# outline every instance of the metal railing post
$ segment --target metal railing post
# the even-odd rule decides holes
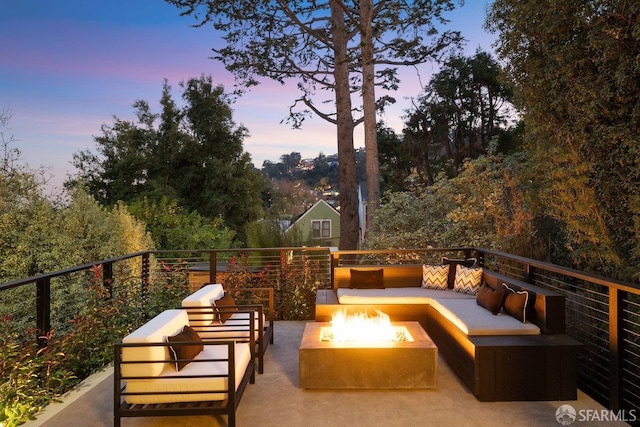
[[[146,304],[148,296],[149,279],[150,269],[150,254],[151,253],[147,252],[141,255],[141,261],[141,306],[143,313],[146,313]]]
[[[217,283],[216,279],[217,275],[217,252],[213,251],[212,251],[210,252],[209,253],[209,282],[212,283]]]
[[[286,280],[286,276],[285,278],[286,272],[286,254],[287,254],[286,250],[280,250],[279,267],[279,280],[280,286],[283,286]]]
[[[113,297],[113,262],[107,262],[102,264],[103,282],[103,286],[107,289],[109,294],[109,298]]]
[[[48,340],[47,338],[51,328],[51,321],[50,317],[51,313],[51,301],[50,280],[49,276],[36,281],[36,328],[38,347],[46,347]]]
[[[535,284],[535,281],[536,267],[528,264],[526,266],[526,274],[524,278],[524,281],[528,283]]]
[[[334,279],[335,269],[339,264],[339,254],[330,252],[332,253],[328,254],[330,255],[330,287],[333,288],[334,283]]]
[[[622,380],[623,366],[623,350],[624,340],[622,339],[623,317],[622,302],[626,293],[619,289],[613,287],[609,287],[609,368],[610,374],[609,397],[609,407],[613,410],[619,410],[622,406],[623,384]]]
[[[480,267],[484,267],[485,265],[485,256],[484,252],[480,251],[477,251],[477,260],[478,264]]]

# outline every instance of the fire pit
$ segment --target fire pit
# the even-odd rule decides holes
[[[346,334],[335,331],[335,324],[342,322],[334,317],[333,323],[321,322],[311,322],[306,324],[299,352],[299,387],[308,389],[325,388],[347,389],[366,388],[437,388],[437,348],[418,322],[400,322],[381,327],[377,326],[371,329],[390,329],[380,338],[372,338],[363,332],[354,332],[355,338],[368,337],[364,339],[333,339],[337,336],[341,337]],[[377,325],[378,320],[372,322]]]

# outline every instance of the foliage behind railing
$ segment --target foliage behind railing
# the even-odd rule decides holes
[[[304,320],[313,318],[314,313],[316,289],[331,287],[329,248],[285,247],[287,248],[241,249],[206,251],[169,251],[155,252],[156,258],[169,265],[179,262],[186,263],[192,292],[205,283],[221,283],[227,289],[255,287],[270,287],[274,289],[275,299],[274,316],[275,320]]]

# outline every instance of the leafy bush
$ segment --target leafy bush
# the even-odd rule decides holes
[[[128,206],[128,211],[139,220],[144,222],[158,250],[231,248],[234,244],[235,232],[224,225],[224,221],[220,218],[209,219],[202,216],[196,211],[188,212],[179,205],[177,201],[164,197],[158,202],[153,202],[147,198],[140,201],[131,202]]]
[[[146,303],[146,314],[150,318],[165,310],[175,308],[179,306],[182,300],[188,296],[190,292],[189,275],[188,277],[187,263],[182,260],[178,260],[177,264],[169,264],[163,261],[160,262],[160,270],[159,275],[156,280],[151,283],[148,291],[148,295]]]
[[[15,329],[15,319],[10,315],[5,315],[0,320],[0,425],[7,427],[17,426],[33,418],[39,409],[45,406],[77,383],[77,378],[62,362],[64,355],[50,348],[38,349],[37,340],[24,341],[20,332]],[[31,330],[30,336],[35,337],[36,331]]]
[[[307,257],[293,257],[286,262],[281,263],[278,267],[269,266],[256,270],[250,266],[249,259],[243,253],[238,257],[232,257],[229,261],[229,267],[222,283],[226,289],[269,287],[274,288],[274,319],[279,320],[305,320],[313,318],[315,307],[315,298],[316,292],[321,283],[320,277],[324,277],[319,260]],[[248,297],[242,301],[248,303],[261,303],[257,300],[253,301]]]
[[[453,178],[441,176],[431,186],[415,186],[411,192],[386,193],[383,205],[378,209],[366,243],[369,248],[407,248],[465,246],[486,247],[543,260],[548,252],[544,240],[535,226],[538,205],[526,187],[526,180],[522,179],[525,163],[521,154],[506,155],[489,155],[467,161],[459,175]]]
[[[304,320],[313,319],[315,311],[315,300],[318,283],[315,279],[318,275],[320,267],[319,262],[314,260],[303,259],[301,264],[290,264],[286,265],[283,272],[279,290],[279,303],[275,309],[278,320]]]
[[[92,269],[94,274],[89,287],[89,297],[85,310],[74,317],[71,321],[73,327],[71,331],[63,336],[49,341],[49,347],[64,355],[64,365],[78,378],[83,379],[112,362],[113,358],[113,351],[112,344],[117,337],[123,337],[142,323],[143,319],[139,316],[126,316],[126,311],[132,312],[128,307],[132,302],[135,306],[135,301],[126,300],[126,293],[122,292],[115,295],[110,295],[109,291],[103,284],[102,270],[99,266]],[[122,283],[122,287],[132,285],[128,283]]]

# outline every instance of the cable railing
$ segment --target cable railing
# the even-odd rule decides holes
[[[139,252],[6,283],[0,285],[0,317],[10,313],[27,330],[36,330],[42,345],[46,345],[47,332],[53,329],[59,334],[69,328],[69,321],[83,309],[87,296],[88,283],[98,281],[113,295],[128,286],[128,303],[145,318],[153,316],[153,287],[179,280],[188,282],[191,292],[205,283],[220,283],[229,288],[250,286],[275,288],[276,319],[309,319],[313,318],[316,289],[331,288],[331,266],[361,264],[373,265],[438,263],[443,258],[476,258],[480,265],[508,276],[550,289],[565,296],[566,333],[584,344],[578,354],[578,387],[609,409],[640,412],[640,289],[636,286],[552,264],[487,249],[471,247],[345,251],[324,247],[287,247],[279,248],[166,251]]]
[[[12,281],[0,285],[0,317],[10,314],[16,323],[16,328],[26,331],[34,331],[42,342],[52,329],[60,336],[72,326],[71,321],[81,312],[87,301],[90,283],[100,281],[111,295],[120,292],[127,292],[128,303],[146,318],[154,316],[158,307],[162,307],[162,302],[154,301],[154,289],[176,282],[188,281],[191,292],[206,283],[223,283],[226,287],[266,286],[275,288],[276,307],[281,307],[276,316],[282,319],[308,317],[312,315],[316,289],[330,287],[330,268],[329,247],[286,247],[282,248],[158,251],[140,252],[94,262],[54,272]],[[289,296],[302,290],[306,291],[306,295],[298,296],[301,301],[298,305],[287,304],[286,313],[284,306]]]

